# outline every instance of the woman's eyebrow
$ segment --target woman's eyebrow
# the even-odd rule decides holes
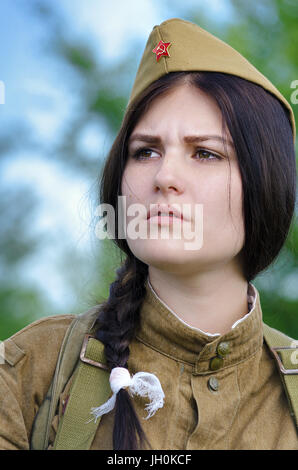
[[[233,148],[235,148],[233,144],[230,140],[225,139],[221,136],[217,135],[195,135],[191,136],[184,136],[184,142],[190,144],[202,143],[202,142],[210,140],[218,141],[224,144],[226,144]],[[163,142],[160,136],[158,136],[147,134],[141,134],[137,133],[132,135],[129,140],[129,144],[135,141],[145,142],[146,143],[159,145]]]
[[[187,143],[200,143],[204,141],[212,140],[214,141],[218,141],[231,147],[234,149],[234,145],[232,141],[228,139],[226,139],[219,135],[201,135],[199,136],[186,136],[184,137],[184,141]]]

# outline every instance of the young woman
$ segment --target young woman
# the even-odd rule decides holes
[[[275,88],[237,52],[194,24],[173,18],[154,28],[148,40],[122,126],[109,154],[102,177],[100,202],[113,206],[119,216],[120,196],[126,200],[126,219],[120,221],[126,230],[126,238],[120,237],[117,219],[115,243],[126,253],[126,261],[117,271],[117,279],[112,283],[108,300],[96,309],[95,338],[103,344],[113,394],[109,401],[91,411],[96,419],[101,416],[90,449],[298,449],[297,433],[276,363],[264,341],[261,304],[258,291],[251,281],[274,261],[286,240],[294,213],[296,185],[296,173],[294,143],[295,124],[291,107]],[[0,370],[0,448],[28,448],[35,418],[51,384],[61,343],[73,316],[65,315],[36,322],[15,335],[7,343],[7,363]],[[62,394],[53,420],[48,444],[51,449],[68,403],[73,377],[72,373]],[[156,236],[136,237],[133,224],[135,203],[145,208],[138,220],[143,228],[155,230]],[[181,229],[179,238],[174,236],[177,220]],[[189,234],[196,238],[192,245]]]

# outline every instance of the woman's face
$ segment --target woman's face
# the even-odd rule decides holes
[[[177,274],[192,274],[204,269],[208,269],[234,261],[244,244],[244,226],[242,212],[242,184],[236,155],[232,145],[227,144],[231,168],[231,210],[229,210],[229,167],[228,158],[222,138],[222,116],[217,104],[207,95],[191,85],[183,84],[172,90],[167,94],[156,98],[134,128],[129,139],[128,157],[121,185],[122,196],[126,196],[126,210],[133,204],[140,204],[145,208],[141,218],[143,230],[145,224],[148,229],[148,238],[135,238],[128,229],[126,240],[134,255],[148,265]],[[184,219],[161,216],[158,223],[158,216],[147,219],[147,211],[160,204],[165,211],[168,204],[179,208],[184,215]],[[136,220],[136,214],[127,216],[125,224],[126,229],[132,220]],[[178,223],[178,233],[171,222]],[[155,238],[150,237],[150,225],[153,232]]]

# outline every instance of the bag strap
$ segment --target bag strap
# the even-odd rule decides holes
[[[91,415],[91,408],[99,406],[108,400],[112,393],[109,382],[110,371],[106,364],[106,360],[104,354],[104,345],[90,334],[86,334],[80,356],[80,361],[77,368],[70,391],[68,401],[64,413],[60,421],[54,445],[54,450],[88,450],[91,445],[99,423],[100,418],[95,422]]]
[[[68,328],[65,335],[61,346],[53,379],[45,398],[34,421],[31,434],[30,450],[46,450],[48,447],[49,436],[52,422],[58,405],[60,395],[65,387],[69,379],[73,373],[77,363],[85,336],[92,328],[98,315],[98,305],[75,317]]]
[[[281,332],[263,323],[263,330],[264,338],[268,346],[271,353],[276,361],[289,404],[290,409],[290,413],[293,419],[298,433],[298,342],[287,336]]]

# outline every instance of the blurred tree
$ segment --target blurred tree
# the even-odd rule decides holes
[[[1,327],[0,332],[0,341],[1,341],[11,336],[22,328],[40,317],[46,316],[49,313],[46,307],[48,303],[48,299],[43,294],[39,292],[36,286],[31,287],[27,285],[25,286],[19,283],[2,283],[0,290],[0,323]]]
[[[26,187],[8,188],[2,185],[0,192],[0,211],[1,215],[0,234],[0,264],[1,268],[0,277],[1,281],[0,292],[0,340],[3,340],[14,333],[22,327],[41,316],[49,314],[50,310],[49,301],[45,297],[37,288],[25,283],[20,279],[19,272],[19,266],[40,246],[40,238],[31,234],[29,228],[34,222],[34,216],[38,206],[38,201],[31,188]]]

